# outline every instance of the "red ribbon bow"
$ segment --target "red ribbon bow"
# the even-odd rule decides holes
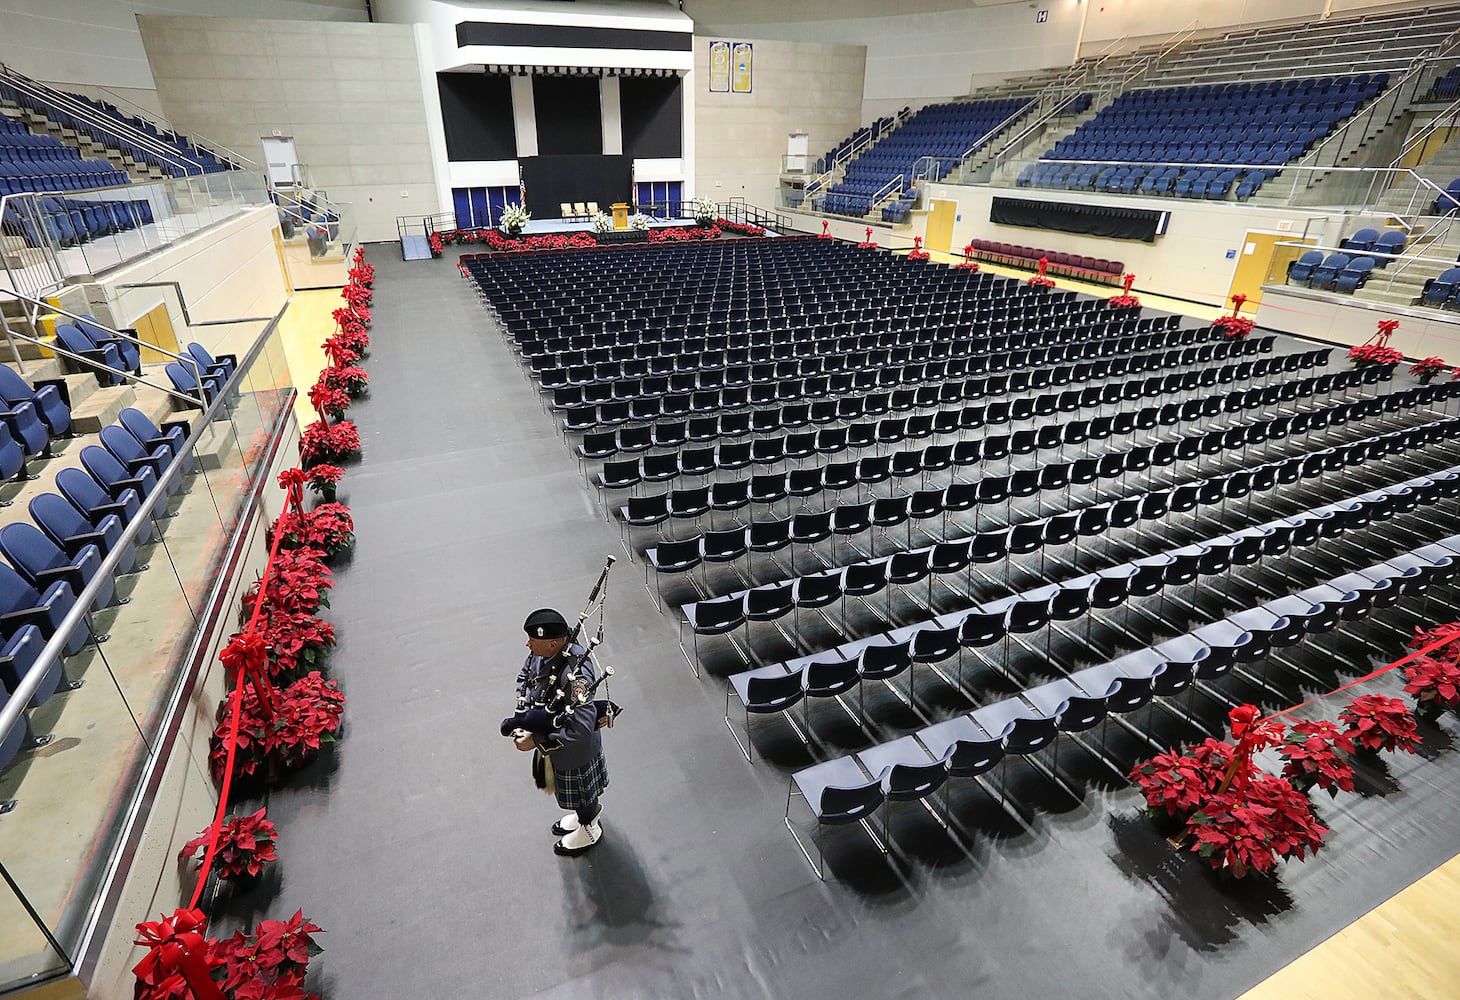
[[[1126,295],[1129,295],[1136,277],[1133,273],[1128,273],[1124,275],[1124,291]]]
[[[201,911],[194,909],[177,909],[174,914],[159,921],[139,923],[136,928],[140,936],[134,944],[148,946],[151,950],[134,968],[134,974],[148,985],[162,987],[179,978],[185,981],[197,1000],[224,1000],[224,995],[211,976],[208,941],[202,933],[207,921]]]

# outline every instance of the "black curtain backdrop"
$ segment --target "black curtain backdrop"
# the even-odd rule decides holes
[[[636,158],[679,158],[682,154],[682,91],[680,78],[624,77],[619,82],[623,148],[624,154]]]
[[[631,158],[627,156],[593,155],[541,155],[520,160],[523,181],[527,194],[527,207],[536,220],[559,219],[561,202],[596,202],[602,211],[608,212],[610,204],[621,201],[633,203]]]
[[[448,160],[455,161],[498,160],[514,159],[517,155],[509,76],[495,74],[437,73]]]
[[[532,80],[539,154],[545,156],[568,154],[599,154],[603,153],[600,84],[598,77],[556,77],[534,76]]]
[[[999,197],[992,199],[990,223],[1066,232],[1112,238],[1153,242],[1156,236],[1164,234],[1170,213],[1159,211]]]

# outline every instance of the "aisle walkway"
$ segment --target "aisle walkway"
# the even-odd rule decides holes
[[[959,850],[913,805],[891,811],[902,853],[885,862],[852,830],[832,853],[833,879],[819,883],[783,828],[787,774],[769,762],[746,763],[723,726],[724,681],[691,675],[679,650],[674,614],[661,615],[643,585],[643,566],[623,558],[618,529],[605,521],[554,423],[451,260],[406,263],[377,245],[370,395],[352,408],[365,448],[340,489],[357,520],[354,562],[339,573],[329,616],[342,637],[332,665],[349,699],[344,737],[332,755],[271,799],[270,816],[280,825],[281,891],[258,912],[306,914],[324,927],[321,985],[334,997],[466,999],[591,997],[946,998],[1058,995],[1229,1000],[1460,849],[1452,819],[1460,793],[1455,755],[1393,760],[1388,796],[1345,796],[1320,808],[1335,832],[1332,848],[1310,864],[1288,866],[1278,881],[1231,886],[1170,855],[1129,789],[1091,786],[1080,802],[1042,801],[1022,829],[997,821],[991,804]],[[627,713],[605,740],[612,785],[605,797],[605,840],[581,860],[554,857],[549,827],[559,810],[531,786],[527,759],[497,734],[523,654],[522,618],[544,604],[576,614],[607,555],[616,553],[602,661],[617,667],[611,695]]]

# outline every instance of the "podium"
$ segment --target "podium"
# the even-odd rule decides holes
[[[623,231],[628,229],[628,213],[629,207],[627,203],[619,203],[611,204],[611,209],[613,224],[614,231]]]

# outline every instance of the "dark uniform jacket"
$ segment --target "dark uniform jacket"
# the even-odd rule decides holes
[[[573,770],[587,766],[602,752],[601,735],[596,726],[597,714],[592,699],[578,707],[564,721],[560,729],[536,737],[538,745],[547,752],[555,771]],[[570,690],[559,675],[569,659],[583,655],[583,647],[574,645],[547,660],[531,654],[527,658],[517,680],[517,693],[531,704],[546,704],[552,701],[556,689]],[[598,678],[598,667],[589,656],[579,668],[573,688],[585,693]]]

